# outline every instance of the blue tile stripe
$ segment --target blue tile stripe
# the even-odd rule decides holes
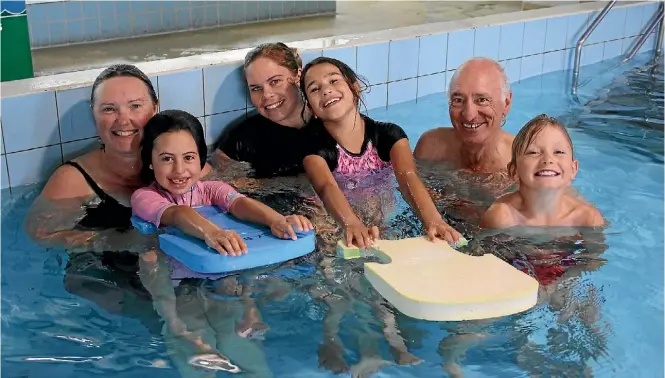
[[[5,8],[13,13],[19,9],[27,13],[32,47],[43,47],[155,34],[171,31],[179,31],[260,21],[316,15],[332,14],[336,13],[336,2],[329,0],[315,0],[301,3],[312,6],[295,7],[295,1],[245,2],[236,1],[232,2],[174,1],[109,1],[95,0],[73,1],[27,4],[23,1],[2,1],[3,16]],[[59,29],[57,38],[53,38],[52,24],[59,24],[54,28]],[[93,30],[88,30],[96,24]],[[84,30],[82,25],[87,25]]]
[[[385,107],[433,94],[445,93],[449,81],[458,65],[471,56],[487,56],[498,59],[512,82],[571,67],[574,39],[590,21],[590,12],[444,33],[365,45],[307,51],[302,55],[305,62],[322,55],[336,57],[344,61],[361,74],[369,77],[371,87],[364,94],[364,101],[368,109]],[[36,164],[40,167],[47,167],[53,161],[60,161],[81,146],[94,143],[96,132],[87,101],[89,87],[55,92],[42,92],[20,97],[3,98],[2,141],[5,148],[2,153],[9,172],[8,181],[13,186],[28,184],[46,179],[51,171],[39,168],[26,175],[27,164]],[[219,65],[150,77],[158,90],[162,109],[177,108],[188,110],[204,121],[207,142],[212,144],[228,122],[252,110],[239,62],[229,65]],[[606,27],[597,29],[596,43],[583,47],[582,65],[614,58],[623,54],[635,41],[635,33],[641,31],[632,26],[634,20],[644,26],[654,8],[650,4],[630,6],[616,13],[615,20],[626,20],[616,29]],[[643,51],[655,48],[653,37]],[[29,112],[28,119],[23,109],[39,109],[39,112]],[[116,5],[115,12],[129,12]],[[509,50],[502,50],[496,46],[507,45]],[[529,40],[532,35],[539,38]]]

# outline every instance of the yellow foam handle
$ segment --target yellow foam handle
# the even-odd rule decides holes
[[[347,246],[344,241],[340,240],[337,244],[337,257],[348,259],[352,259],[366,257],[370,256],[372,248],[370,248],[370,251],[366,250],[362,250],[354,245]],[[453,248],[457,248],[468,245],[468,240],[462,237],[455,243],[449,243]]]

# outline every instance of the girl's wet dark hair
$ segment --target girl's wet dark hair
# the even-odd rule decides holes
[[[94,106],[96,91],[99,85],[106,80],[116,77],[133,77],[142,81],[146,86],[152,101],[153,105],[158,103],[156,92],[148,76],[134,65],[126,64],[116,64],[108,67],[98,75],[93,84],[91,94],[91,106]]]
[[[179,110],[164,110],[153,116],[147,123],[143,131],[143,138],[141,146],[141,153],[142,167],[140,175],[141,180],[146,184],[150,184],[155,180],[154,171],[150,168],[153,148],[156,140],[161,134],[165,133],[181,131],[186,131],[190,133],[196,143],[202,170],[206,163],[207,151],[203,127],[196,117],[187,112]]]
[[[325,63],[330,64],[338,68],[342,76],[353,94],[354,100],[359,110],[361,105],[366,107],[362,98],[361,94],[364,90],[369,87],[367,80],[358,75],[345,63],[336,59],[328,57],[319,57],[308,63],[303,69],[301,74],[300,83],[301,92],[303,93],[303,101],[305,102],[306,106],[311,108],[307,98],[307,91],[305,79],[308,71],[313,67],[319,64],[323,64]],[[358,83],[360,88],[356,88],[355,83]]]

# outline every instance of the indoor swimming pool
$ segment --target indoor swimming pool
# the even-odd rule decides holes
[[[376,295],[360,275],[360,264],[335,260],[332,269],[337,285],[331,289],[339,297],[338,310],[343,312],[339,326],[343,363],[353,368],[368,341],[376,341],[378,372],[372,377],[580,377],[657,377],[663,369],[663,190],[663,61],[653,70],[648,64],[653,54],[645,53],[611,71],[616,59],[584,67],[583,74],[594,79],[581,88],[578,100],[570,97],[570,71],[558,71],[513,83],[513,104],[504,129],[514,135],[528,119],[545,112],[567,125],[581,167],[574,184],[579,193],[599,208],[610,223],[603,235],[592,234],[582,240],[545,242],[540,247],[574,251],[577,264],[544,291],[537,307],[520,314],[483,322],[428,322],[411,319],[397,313],[397,322],[410,352],[423,362],[410,367],[380,362],[393,360],[381,331],[381,322],[371,315],[369,300]],[[38,248],[22,230],[27,209],[42,188],[35,186],[2,191],[2,355],[3,377],[196,377],[228,375],[183,368],[181,352],[169,337],[163,337],[161,321],[139,279],[102,266],[97,260],[81,256],[71,260],[64,250]],[[256,376],[317,378],[337,376],[320,365],[319,351],[328,306],[311,295],[327,285],[309,260],[297,264],[261,270],[257,303],[269,330],[262,341],[246,341],[263,350],[268,373],[256,371]],[[476,214],[491,204],[493,195],[477,190],[477,182],[461,173],[423,164],[420,172],[428,186],[441,194],[436,203],[450,221],[471,240],[478,234]],[[439,93],[385,108],[368,110],[371,117],[396,123],[406,129],[412,148],[425,130],[450,124],[446,97]],[[400,236],[415,234],[419,222],[401,199],[387,211],[386,226]],[[223,301],[210,291],[211,283],[197,282],[178,289],[179,304],[192,307],[199,301]],[[473,240],[489,252],[501,254],[512,247],[493,239]],[[297,193],[286,193],[287,199],[275,199],[262,192],[281,211],[298,206]],[[246,370],[252,373],[251,351]],[[242,346],[227,354],[245,352]]]

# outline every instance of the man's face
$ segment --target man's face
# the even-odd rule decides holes
[[[450,97],[449,114],[456,133],[463,143],[472,144],[482,144],[501,129],[502,119],[509,111],[512,96],[509,92],[502,99],[502,75],[496,67],[484,62],[473,62],[463,68],[450,89]]]

